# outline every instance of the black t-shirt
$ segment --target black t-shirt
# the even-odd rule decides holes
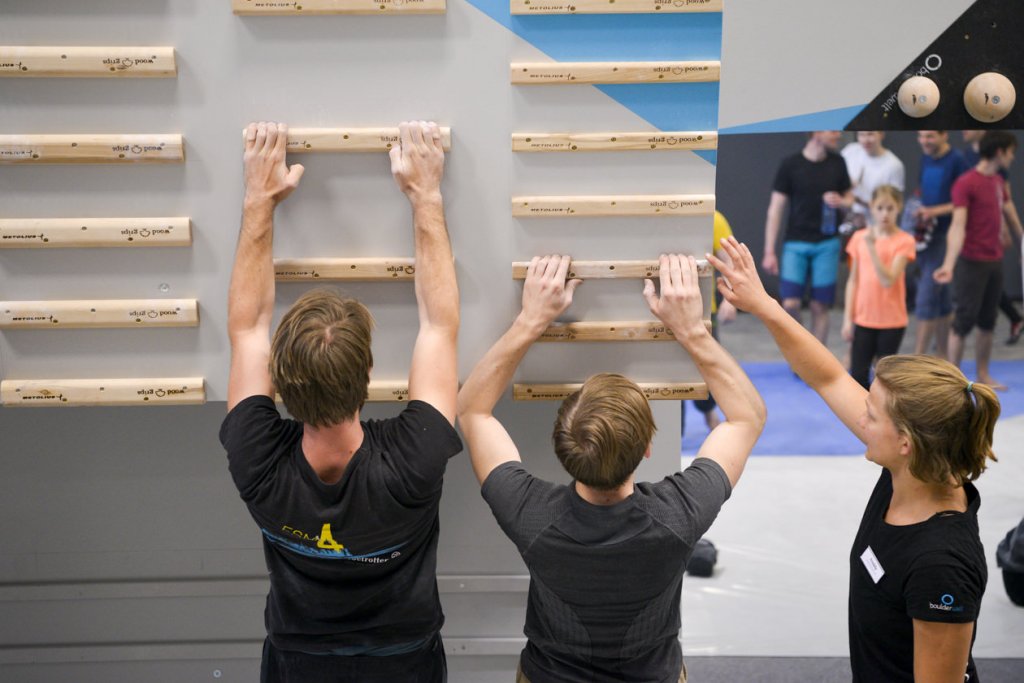
[[[785,241],[818,242],[836,237],[836,230],[841,219],[838,210],[833,211],[829,234],[823,233],[823,193],[834,191],[843,194],[852,187],[844,160],[839,154],[829,151],[821,162],[811,162],[800,152],[784,159],[776,174],[773,190],[789,197],[789,211]]]
[[[556,485],[531,476],[519,463],[505,463],[494,469],[483,484],[482,493],[506,535],[517,545],[531,575],[525,630],[528,642],[520,661],[524,675],[533,683],[676,683],[683,663],[679,642],[681,585],[684,568],[696,542],[711,525],[732,489],[722,468],[709,458],[698,458],[686,470],[656,483],[636,483],[633,495],[615,505],[597,506],[580,499],[573,485]]]
[[[914,642],[912,620],[948,623],[965,623],[977,620],[987,579],[987,568],[977,522],[980,497],[976,488],[968,482],[964,487],[968,500],[967,512],[940,513],[923,522],[905,526],[892,526],[883,521],[892,497],[892,480],[889,472],[884,470],[869,500],[850,557],[849,632],[853,683],[901,682],[914,683]],[[965,681],[979,683],[973,659],[969,657]],[[869,548],[875,559],[868,557],[867,562],[873,564],[876,578],[883,571],[877,584],[862,558]]]
[[[436,633],[444,622],[436,585],[436,553],[439,526],[438,509],[447,460],[463,448],[455,430],[439,412],[427,403],[412,400],[397,418],[363,421],[364,439],[337,484],[322,483],[301,451],[302,423],[281,418],[271,398],[253,395],[236,405],[221,426],[220,439],[227,451],[230,472],[243,500],[261,530],[271,585],[264,618],[270,639],[279,649],[321,653],[341,648],[351,651],[414,642]]]

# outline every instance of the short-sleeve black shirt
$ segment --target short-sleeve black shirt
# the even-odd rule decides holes
[[[412,400],[397,418],[363,421],[364,439],[337,484],[322,483],[301,450],[303,427],[298,421],[282,419],[270,397],[253,395],[235,406],[221,426],[220,439],[227,451],[230,473],[254,520],[262,531],[265,557],[271,583],[264,617],[271,642],[280,649],[322,653],[341,648],[368,648],[413,642],[434,635],[444,622],[436,587],[436,554],[439,528],[438,509],[447,460],[463,448],[455,430],[439,412],[427,403]]]
[[[969,483],[963,486],[969,502],[967,512],[940,513],[923,522],[905,526],[892,526],[883,521],[892,497],[892,477],[884,469],[866,508],[850,557],[849,629],[851,662],[854,683],[914,683],[914,657],[913,620],[949,623],[965,623],[977,620],[987,579],[987,568],[977,522],[980,497],[976,488]],[[869,546],[884,573],[876,584],[861,558]],[[973,657],[969,657],[967,671],[970,683],[979,683]]]
[[[787,196],[789,200],[789,211],[785,241],[818,242],[836,237],[836,233],[826,234],[822,233],[823,211],[823,194],[833,191],[843,194],[852,187],[844,160],[839,154],[829,151],[821,162],[811,162],[800,152],[784,159],[777,172],[772,189]]]
[[[533,477],[518,463],[505,463],[491,471],[481,490],[503,531],[517,545],[531,575],[525,630],[528,642],[520,661],[524,675],[533,683],[676,683],[683,663],[679,641],[681,584],[684,569],[696,542],[712,524],[732,488],[721,466],[707,458],[698,458],[686,470],[656,483],[637,483],[633,494],[617,504],[606,506],[593,505],[580,498],[573,485],[558,485]]]

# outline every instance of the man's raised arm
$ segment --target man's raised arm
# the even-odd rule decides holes
[[[413,214],[415,249],[415,287],[420,325],[412,357],[409,379],[409,399],[428,402],[454,425],[458,390],[457,349],[457,336],[459,325],[459,297],[452,252],[446,226],[440,184],[443,176],[444,160],[440,130],[436,124],[419,121],[400,123],[400,144],[390,150],[391,169],[397,183],[410,202]]]
[[[645,280],[644,295],[652,312],[672,331],[675,338],[691,357],[726,418],[706,439],[697,457],[707,457],[716,461],[726,473],[731,485],[735,487],[744,469],[747,459],[762,431],[766,420],[766,410],[763,400],[745,373],[731,355],[715,341],[704,324],[697,266],[693,257],[674,254],[660,256],[660,292],[656,294],[653,280]]]
[[[246,130],[244,160],[245,190],[242,220],[228,295],[228,331],[232,352],[229,379],[227,407],[229,411],[242,400],[252,395],[271,395],[272,389],[269,369],[270,343],[270,329],[275,293],[274,271],[272,258],[273,216],[276,206],[296,188],[304,171],[300,164],[288,168],[285,163],[287,134],[287,125],[261,122],[250,124]]]
[[[458,395],[458,414],[460,425],[469,447],[471,462],[478,481],[482,484],[493,469],[505,462],[521,460],[517,447],[503,426],[493,415],[494,407],[507,388],[519,364],[529,348],[558,316],[571,304],[573,293],[582,280],[565,281],[571,261],[569,256],[533,257],[529,267],[523,293],[522,309],[507,332],[503,335],[476,365]]]

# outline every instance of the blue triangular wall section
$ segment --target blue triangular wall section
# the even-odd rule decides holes
[[[509,0],[469,0],[469,3],[556,61],[720,60],[721,55],[722,13],[582,15],[511,16]],[[597,88],[660,130],[717,130],[719,83],[697,83],[691,84],[604,85]],[[713,164],[717,162],[717,152],[696,152],[701,157]]]

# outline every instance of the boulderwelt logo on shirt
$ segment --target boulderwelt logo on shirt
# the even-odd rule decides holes
[[[269,542],[301,555],[323,559],[346,560],[371,564],[383,564],[401,556],[401,544],[370,553],[354,553],[333,537],[330,523],[324,523],[319,534],[314,535],[289,525],[283,525],[280,532],[284,537],[270,532],[265,529],[260,529]],[[315,546],[307,545],[315,542]]]
[[[965,608],[961,605],[956,605],[954,596],[948,593],[941,595],[939,603],[929,602],[929,609],[945,612],[956,613],[963,612]]]

